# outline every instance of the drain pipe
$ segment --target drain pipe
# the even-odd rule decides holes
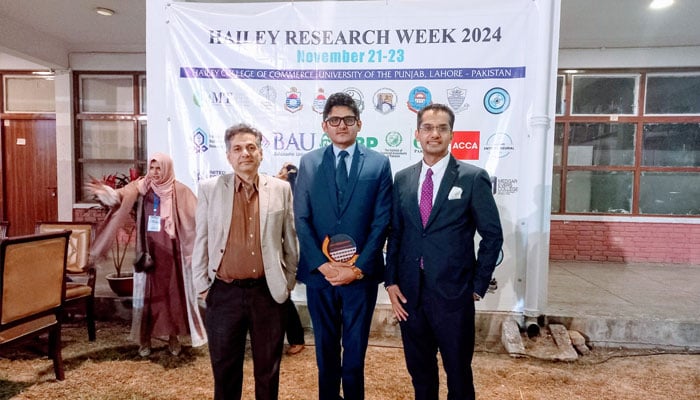
[[[536,43],[538,43],[533,55],[537,60],[541,60],[530,73],[534,74],[536,87],[547,89],[542,91],[536,91],[529,120],[529,132],[523,144],[527,149],[529,160],[535,160],[522,176],[526,182],[521,187],[525,188],[520,214],[523,219],[519,221],[518,228],[522,230],[521,237],[524,246],[526,263],[524,267],[525,277],[525,292],[523,308],[526,332],[531,336],[539,334],[540,328],[538,320],[546,310],[549,260],[549,247],[554,134],[553,117],[555,115],[556,89],[560,19],[560,1],[543,2],[540,17],[540,21],[549,21],[538,26]]]
[[[525,320],[525,326],[526,332],[529,338],[533,338],[534,337],[539,336],[540,330],[540,326],[538,322],[538,318],[532,317],[526,317]]]

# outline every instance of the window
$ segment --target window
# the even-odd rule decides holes
[[[668,124],[650,123],[644,125],[642,152],[642,165],[647,166],[680,167],[700,167],[700,123],[688,123]]]
[[[565,77],[562,75],[558,75],[556,81],[556,98],[555,115],[563,115],[565,106],[564,101],[565,96],[564,89],[564,83]]]
[[[633,115],[637,113],[637,96],[638,76],[588,75],[572,75],[572,115],[620,114]]]
[[[568,161],[568,165],[597,166],[628,165],[634,165],[634,148],[635,124],[601,123],[570,123],[569,128]]]
[[[55,86],[53,77],[39,77],[27,75],[21,76],[8,76],[4,76],[4,112],[11,113],[55,113]]]
[[[700,114],[700,74],[678,75],[654,75],[650,74],[647,78],[645,109],[645,113],[649,115],[660,114]]]
[[[557,90],[564,98],[557,97],[557,106],[570,103],[570,108],[557,115],[555,128],[552,197],[552,212],[566,214],[607,214],[700,216],[700,72],[631,71],[622,73],[593,72],[564,75],[563,87]]]
[[[82,189],[91,176],[102,180],[105,176],[116,174],[130,175],[130,169],[135,169],[142,173],[145,165],[146,123],[145,103],[146,95],[145,75],[141,73],[123,73],[75,73],[74,82],[76,97],[76,111],[75,115],[77,164],[76,162],[77,198],[79,202],[90,202],[94,200]]]

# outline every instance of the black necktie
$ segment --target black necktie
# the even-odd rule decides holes
[[[349,155],[348,151],[342,150],[339,154],[339,160],[336,169],[336,181],[337,195],[338,203],[342,204],[347,187],[348,183],[348,175],[345,157]]]

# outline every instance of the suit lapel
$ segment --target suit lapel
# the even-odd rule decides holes
[[[222,210],[221,221],[223,228],[223,238],[225,242],[229,236],[230,224],[232,217],[234,190],[234,182],[235,174],[229,174],[222,178],[220,187],[222,199],[221,212]]]
[[[328,194],[328,199],[333,208],[334,212],[338,213],[338,208],[339,210],[337,199],[335,177],[335,157],[333,152],[332,145],[328,145],[323,154],[323,158],[319,168],[324,180],[327,194]]]
[[[258,188],[259,213],[260,227],[260,234],[261,238],[265,238],[265,229],[267,221],[269,204],[270,200],[270,189],[268,185],[268,178],[263,175],[259,175]]]
[[[359,144],[356,147],[351,164],[351,168],[349,174],[348,188],[347,189],[349,196],[346,196],[344,203],[339,207],[341,216],[345,211],[352,200],[352,195],[354,192],[354,188],[359,178],[360,173],[363,167],[365,158],[364,153]]]
[[[449,192],[458,176],[458,165],[452,155],[449,155],[450,158],[444,175],[439,187],[431,212],[430,216],[426,225],[426,229],[429,226],[439,213],[441,208],[446,202]]]
[[[409,176],[409,180],[406,194],[408,197],[408,206],[407,208],[410,220],[418,227],[423,228],[422,223],[417,195],[419,188],[419,181],[422,165],[421,161],[411,167],[411,172]]]

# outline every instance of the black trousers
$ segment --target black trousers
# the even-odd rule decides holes
[[[437,355],[439,350],[447,378],[448,400],[475,400],[475,394],[471,364],[473,355],[475,329],[474,325],[475,307],[473,299],[469,296],[459,308],[449,308],[442,304],[437,296],[423,286],[418,305],[405,304],[406,309],[409,315],[408,320],[400,323],[407,368],[412,378],[416,400],[438,400],[439,378]]]
[[[285,326],[285,331],[289,345],[301,345],[305,344],[304,335],[304,330],[298,312],[294,303],[290,296],[284,304],[286,321]]]
[[[250,333],[255,383],[256,400],[278,400],[280,362],[283,348],[285,307],[273,300],[264,278],[256,280],[245,280],[228,283],[216,279],[207,296],[206,326],[215,387],[214,400],[241,399],[246,341],[246,336]]]

